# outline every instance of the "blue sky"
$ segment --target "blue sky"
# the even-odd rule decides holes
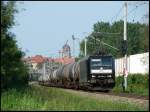
[[[27,1],[22,4],[17,4],[18,9],[21,10],[21,8],[25,8],[26,10],[25,11],[21,11],[17,14],[16,15],[15,20],[19,25],[14,26],[12,30],[12,31],[16,36],[17,43],[20,48],[24,51],[29,51],[25,53],[28,56],[32,56],[38,54],[40,54],[44,56],[54,57],[59,56],[58,52],[62,47],[68,39],[68,43],[72,50],[72,44],[73,42],[71,36],[74,34],[75,37],[80,39],[81,40],[89,33],[93,31],[93,24],[94,24],[99,21],[110,22],[111,22],[112,19],[118,12],[123,5],[124,1],[107,1],[109,2],[103,1],[58,1]],[[142,17],[147,11],[148,13],[148,5],[142,5],[128,15],[128,21],[130,22],[134,20],[137,21],[143,22]],[[75,40],[75,56],[77,56],[79,52],[79,41]],[[128,12],[135,8],[135,4],[132,4],[128,6]],[[123,9],[122,9],[117,19],[115,20],[119,20],[123,15]],[[87,34],[86,34],[82,32],[87,32]],[[129,3],[133,3],[135,2],[131,2]]]

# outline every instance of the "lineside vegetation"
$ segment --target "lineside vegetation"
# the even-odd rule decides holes
[[[37,86],[33,86],[25,89],[19,90],[15,89],[11,89],[2,93],[1,98],[1,110],[52,110],[56,111],[73,110],[78,110],[82,111],[89,110],[112,110],[116,111],[116,110],[120,111],[127,110],[136,111],[134,110],[141,111],[148,110],[146,108],[131,104],[127,102],[120,102],[122,101],[115,102],[107,100],[101,100],[95,99],[91,97],[85,97],[69,93],[59,88],[43,87]]]
[[[132,93],[137,95],[148,96],[149,94],[149,75],[147,74],[142,74],[144,75],[140,74],[129,74],[128,79],[127,77],[127,81],[128,85],[127,90],[126,92],[128,93]],[[124,77],[120,76],[116,78],[116,84],[114,89],[112,90],[117,93],[123,92],[122,86],[123,78]]]

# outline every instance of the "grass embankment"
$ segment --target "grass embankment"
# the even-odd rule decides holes
[[[2,93],[1,98],[1,110],[58,110],[56,111],[63,110],[78,110],[82,111],[87,110],[120,110],[118,111],[127,110],[132,110],[136,111],[141,110],[147,110],[147,109],[125,102],[119,102],[121,101],[116,102],[108,101],[108,98],[106,101],[102,100],[98,100],[90,97],[84,97],[76,95],[66,92],[61,89],[57,88],[39,87],[28,87],[27,89],[21,90],[12,89]]]
[[[128,93],[132,93],[137,95],[148,96],[149,96],[149,75],[147,74],[143,75],[139,74],[131,74],[133,75],[128,75],[127,82],[128,85],[127,90],[126,92]],[[120,76],[116,78],[116,84],[114,89],[112,90],[117,93],[123,92],[122,85],[123,78],[124,77]]]

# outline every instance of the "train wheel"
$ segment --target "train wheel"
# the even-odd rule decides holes
[[[79,89],[78,85],[75,85],[75,89],[78,90]]]
[[[107,93],[111,90],[104,90],[105,93]]]

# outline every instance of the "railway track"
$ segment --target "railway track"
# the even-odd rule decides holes
[[[81,92],[86,92],[98,94],[108,95],[112,96],[116,96],[129,98],[140,99],[145,100],[149,100],[149,96],[144,96],[138,95],[131,93],[117,93],[110,91],[110,92],[96,91],[82,90],[81,90],[67,89],[70,90]],[[62,88],[65,89],[67,88]]]
[[[143,96],[129,93],[117,93],[111,92],[106,94],[110,95],[119,96],[123,97],[134,98],[138,99],[149,100],[149,96]]]
[[[131,93],[116,93],[111,91],[109,92],[100,91],[92,90],[84,90],[80,89],[76,90],[71,88],[69,88],[55,87],[57,88],[61,88],[65,90],[70,90],[80,92],[85,92],[97,94],[108,95],[112,96],[116,96],[130,98],[138,99],[145,100],[149,100],[149,96],[144,96],[138,95]],[[42,85],[45,86],[50,87],[54,87],[56,86]]]
[[[124,93],[115,93],[111,92],[109,93],[101,92],[97,92],[93,91],[95,92],[91,91],[93,92],[89,91],[78,90],[68,89],[64,89],[65,91],[76,94],[82,95],[83,97],[87,96],[88,97],[92,97],[97,99],[98,100],[109,100],[109,101],[111,100],[113,102],[124,102],[134,104],[140,106],[141,106],[148,109],[149,111],[149,97],[147,96],[141,96],[132,94]]]
[[[88,97],[86,98],[91,97],[96,98],[98,100],[110,100],[114,102],[128,102],[132,104],[137,104],[135,105],[141,106],[148,109],[149,111],[149,96],[142,96],[129,93],[115,93],[111,91],[106,93],[107,92],[97,91],[85,90],[77,89],[79,90],[64,88],[60,87],[56,87],[54,88],[59,88],[67,92],[83,96],[84,97]],[[37,82],[36,84],[32,84],[34,85],[41,86],[53,87],[55,86],[43,85],[39,85]]]

